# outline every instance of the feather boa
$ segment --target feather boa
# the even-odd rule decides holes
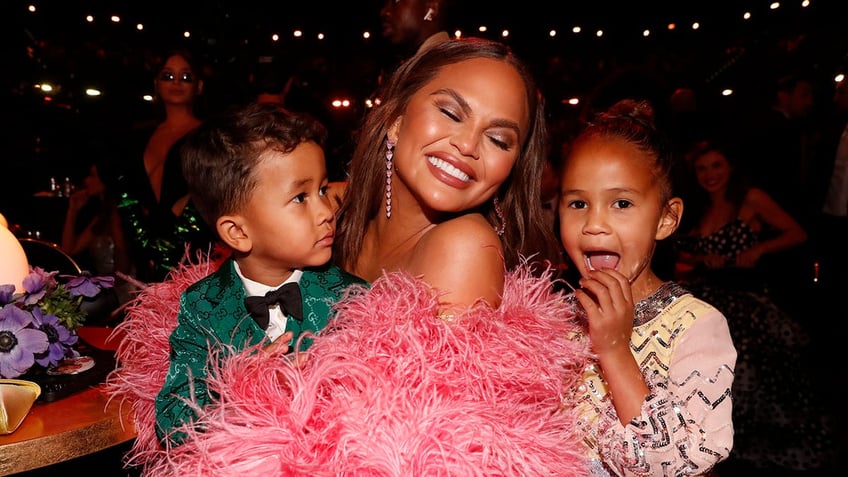
[[[388,476],[429,475],[495,476],[499,475],[558,476],[586,475],[586,462],[573,408],[562,407],[564,393],[578,382],[589,354],[585,344],[567,338],[578,329],[569,305],[551,291],[550,275],[534,278],[526,267],[508,274],[501,306],[496,310],[480,304],[446,322],[437,317],[437,299],[425,283],[404,273],[387,274],[374,282],[370,291],[340,303],[338,317],[317,338],[299,369],[281,354],[243,352],[232,357],[210,379],[210,386],[221,398],[201,411],[195,427],[182,429],[190,436],[183,445],[161,450],[153,432],[153,400],[167,368],[167,334],[174,326],[176,297],[162,292],[169,287],[174,294],[199,274],[211,271],[200,266],[177,271],[167,284],[158,285],[129,313],[125,341],[119,349],[120,366],[108,380],[114,395],[133,401],[138,438],[129,456],[129,464],[142,465],[145,475],[239,476],[248,475]]]

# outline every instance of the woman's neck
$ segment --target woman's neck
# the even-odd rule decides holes
[[[436,225],[422,216],[422,220],[406,220],[393,214],[391,219],[381,216],[375,219],[368,225],[363,242],[363,246],[357,261],[357,272],[364,278],[373,280],[384,271],[392,271],[403,269],[415,247],[424,235]]]

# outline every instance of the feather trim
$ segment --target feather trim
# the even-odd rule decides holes
[[[210,378],[210,388],[222,397],[200,413],[194,427],[182,429],[190,436],[184,444],[172,449],[155,451],[150,445],[134,448],[133,462],[143,462],[145,475],[242,476],[249,472],[283,476],[308,474],[332,476],[482,475],[586,475],[585,457],[573,410],[562,406],[565,391],[579,380],[589,352],[584,343],[567,339],[579,329],[568,304],[551,291],[550,274],[534,278],[528,269],[520,268],[507,276],[502,304],[496,311],[481,303],[445,322],[437,317],[438,299],[424,282],[404,273],[387,274],[374,282],[369,293],[338,303],[338,317],[318,336],[299,370],[283,354],[241,353],[230,358]],[[153,416],[136,413],[137,427],[152,427]],[[147,370],[146,375],[132,374],[127,379],[162,382]],[[146,383],[146,393],[156,386]]]

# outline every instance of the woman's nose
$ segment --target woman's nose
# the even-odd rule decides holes
[[[462,155],[471,157],[475,159],[479,159],[479,153],[478,149],[479,145],[479,136],[473,128],[462,128],[454,134],[451,141],[452,143]]]

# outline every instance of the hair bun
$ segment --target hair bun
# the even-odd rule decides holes
[[[626,98],[618,101],[605,112],[601,114],[601,118],[608,121],[610,120],[623,119],[635,121],[646,127],[654,128],[654,121],[655,119],[654,110],[649,101],[645,100],[638,100],[630,98]]]
[[[608,110],[608,114],[616,116],[629,117],[647,122],[652,122],[654,118],[654,110],[650,103],[646,100],[638,100],[627,98],[621,100],[616,103]]]

